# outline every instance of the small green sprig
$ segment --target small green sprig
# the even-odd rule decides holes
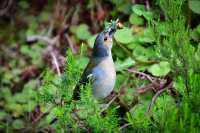
[[[105,24],[105,28],[104,32],[111,31],[109,30],[116,31],[119,26],[118,27],[119,23],[119,19],[115,20],[117,21],[110,20],[112,21]]]

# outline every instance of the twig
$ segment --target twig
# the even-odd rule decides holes
[[[28,36],[27,38],[27,42],[41,41],[42,41],[48,44],[52,45],[56,44],[56,43],[58,40],[59,39],[58,36],[57,36],[53,38],[47,37],[49,36],[35,35],[31,35],[33,36]]]
[[[58,62],[54,53],[55,52],[51,52],[51,55],[53,59],[53,63],[55,64],[58,76],[61,76],[61,74]]]
[[[170,82],[170,84],[166,87],[158,91],[153,97],[150,104],[149,103],[148,112],[150,112],[153,105],[154,105],[155,101],[160,94],[168,89],[172,87],[172,82]]]
[[[146,9],[149,10],[150,10],[150,5],[148,0],[145,0]]]
[[[127,123],[123,125],[118,129],[121,130],[129,126],[130,125],[132,124],[129,123]]]
[[[107,106],[104,107],[101,111],[101,113],[105,111],[107,109],[108,109],[109,106],[120,96],[124,94],[128,87],[127,86],[125,81],[124,84],[121,86],[119,92],[118,90],[118,94],[117,92],[114,97],[111,99],[107,105]]]
[[[108,109],[108,108],[115,100],[119,95],[119,93],[113,97],[109,102],[110,103],[106,104],[107,105],[103,108],[102,109],[100,113],[101,113]]]
[[[65,34],[65,36],[68,42],[69,46],[74,54],[78,53],[77,52],[74,47],[73,44],[73,43],[68,34]]]
[[[0,1],[2,2],[0,3],[5,5],[5,7],[0,8],[0,16],[2,16],[6,14],[10,9],[13,3],[13,0],[8,0],[6,1]],[[6,3],[1,3],[3,2],[8,2]]]
[[[49,37],[53,34],[52,33],[54,26],[54,19],[52,17],[50,23],[49,28],[47,34],[48,38]]]
[[[124,81],[124,83],[121,87],[118,93],[119,93],[119,96],[123,95],[126,91],[129,85],[128,83],[128,86],[126,81],[125,83]],[[130,79],[126,80],[128,81]]]
[[[141,75],[145,77],[152,82],[154,82],[154,81],[151,76],[148,75],[142,72],[137,71],[133,69],[128,69],[129,72],[135,73]]]
[[[136,89],[139,94],[140,94],[144,93],[153,89],[154,87],[153,83],[151,83],[145,86],[141,87],[140,87]]]
[[[48,110],[48,111],[44,113],[40,113],[40,114],[37,118],[32,121],[32,124],[35,124],[36,123],[42,118],[49,114],[49,113],[54,107],[55,106],[51,106]]]
[[[160,85],[156,83],[154,78],[145,73],[137,71],[133,69],[128,69],[129,72],[135,73],[141,75],[145,77],[150,81],[156,86],[160,86]]]

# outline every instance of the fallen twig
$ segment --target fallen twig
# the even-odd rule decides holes
[[[145,77],[147,79],[151,82],[151,83],[145,86],[141,87],[137,89],[138,93],[141,94],[151,90],[154,90],[156,92],[158,90],[162,89],[165,85],[167,82],[167,80],[166,79],[162,79],[154,77],[151,76],[145,73],[137,71],[133,69],[128,69],[128,71],[133,73],[138,74]]]
[[[137,71],[134,69],[128,69],[129,72],[141,75],[145,77],[147,78],[145,79],[147,79],[157,86],[158,86],[160,85],[155,82],[155,78],[145,73]]]
[[[130,123],[127,123],[123,125],[118,129],[121,130],[131,125]]]
[[[61,76],[60,68],[56,57],[54,53],[55,52],[51,52],[51,57],[52,55],[53,60],[52,60],[56,67],[57,72],[58,76]]]
[[[101,109],[101,113],[108,109],[108,108],[116,99],[119,95],[119,93],[113,97],[109,102],[108,105],[107,103],[105,107]]]
[[[0,16],[2,16],[6,14],[10,9],[12,6],[14,2],[13,0],[9,0],[5,1],[1,1],[1,4],[5,6],[6,7],[1,7],[0,10]],[[6,4],[6,2],[7,2],[7,3]]]
[[[155,101],[159,95],[168,89],[172,87],[172,82],[170,82],[169,85],[162,89],[157,92],[153,97],[150,104],[149,103],[148,112],[150,112],[153,105],[154,105]]]
[[[78,53],[77,52],[74,47],[73,44],[73,43],[68,34],[65,34],[65,36],[68,42],[69,46],[74,54]]]
[[[145,86],[140,87],[136,89],[139,94],[142,94],[153,89],[154,87],[153,83],[151,83]]]
[[[105,111],[107,109],[108,109],[109,106],[119,97],[124,94],[128,87],[127,88],[126,81],[120,88],[119,92],[114,95],[114,96],[104,108],[102,108],[101,113]]]
[[[33,125],[37,123],[39,121],[44,117],[49,114],[49,113],[54,107],[55,106],[50,106],[52,107],[49,107],[48,111],[44,113],[40,113],[32,122]]]
[[[31,36],[27,36],[27,42],[41,41],[45,42],[46,43],[51,45],[56,44],[56,43],[58,40],[59,39],[58,36],[57,36],[53,38],[48,37],[48,36],[37,35],[33,35]]]

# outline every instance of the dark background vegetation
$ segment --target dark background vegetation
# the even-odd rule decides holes
[[[197,133],[200,129],[200,77],[199,72],[200,58],[200,27],[199,23],[200,13],[200,0],[28,0],[0,0],[0,131],[3,132],[192,132]],[[81,101],[69,103],[74,87],[79,80],[80,74],[88,62],[88,58],[91,52],[96,35],[104,29],[106,23],[118,18],[123,27],[114,34],[114,43],[112,52],[116,67],[117,73],[117,82],[113,93],[103,103],[109,103],[106,108],[102,108],[99,102],[92,97],[90,90],[90,84],[86,86],[81,93]]]

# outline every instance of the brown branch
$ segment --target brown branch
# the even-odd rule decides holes
[[[148,0],[145,0],[145,5],[147,10],[150,10],[150,5]]]
[[[145,73],[137,71],[134,69],[128,69],[129,72],[141,75],[145,77],[150,81],[153,83],[154,81],[153,77],[152,77],[149,75]]]
[[[108,105],[107,103],[105,107],[101,109],[100,113],[101,113],[108,109],[109,106],[115,101],[118,96],[119,98],[119,93],[113,97],[109,102]]]
[[[13,0],[9,0],[5,1],[1,1],[1,4],[5,6],[6,7],[1,7],[0,10],[0,16],[2,16],[6,14],[10,9],[13,3],[14,3]],[[4,3],[3,4],[3,2],[4,2]],[[7,3],[6,4],[6,2],[7,2]]]
[[[58,36],[57,36],[53,38],[48,37],[48,36],[37,35],[33,35],[31,36],[27,36],[27,40],[26,38],[27,42],[41,41],[42,41],[48,44],[52,45],[56,44],[56,43],[58,40],[59,39]]]
[[[148,91],[153,90],[154,86],[153,83],[151,83],[147,85],[136,89],[139,94],[142,94]]]
[[[171,81],[166,87],[158,91],[153,97],[150,104],[149,103],[148,112],[150,112],[152,108],[152,107],[154,104],[158,96],[162,93],[168,89],[172,87],[173,83]]]
[[[120,90],[116,93],[114,93],[114,96],[104,108],[102,108],[101,113],[108,109],[109,106],[115,101],[117,100],[115,99],[120,100],[118,98],[125,93],[128,87],[126,84],[126,81],[120,88]],[[121,104],[120,102],[119,104]]]
[[[137,71],[134,69],[128,69],[129,72],[141,75],[143,76],[151,82],[152,82],[152,85],[153,83],[155,87],[159,87],[161,85],[156,82],[160,80],[158,79],[153,77],[145,73]]]
[[[38,117],[32,121],[32,124],[35,124],[39,121],[44,117],[49,114],[49,113],[54,107],[55,106],[51,106],[48,110],[48,111],[44,113],[40,113]]]

